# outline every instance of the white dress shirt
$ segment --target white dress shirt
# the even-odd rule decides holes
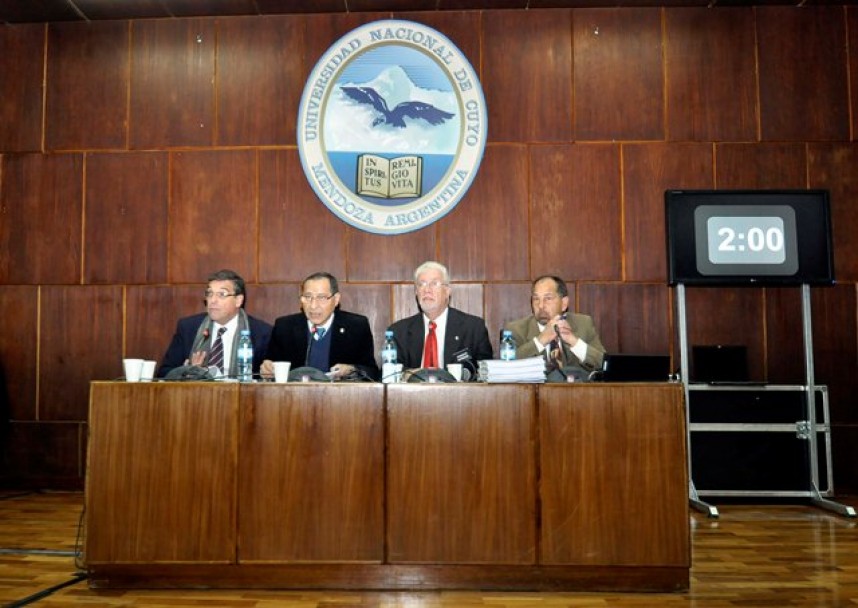
[[[436,325],[435,331],[437,344],[438,367],[444,369],[444,347],[449,307],[447,307],[434,321]],[[424,350],[421,359],[421,364],[425,357],[425,349],[426,341],[429,331],[429,324],[430,320],[424,313],[423,317],[424,323]]]

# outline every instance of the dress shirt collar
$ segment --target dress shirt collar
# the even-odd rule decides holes
[[[328,334],[333,322],[336,313],[332,313],[325,323],[321,325],[317,326],[317,327],[325,329],[325,333]],[[314,325],[308,318],[307,323],[308,332],[312,332]]]

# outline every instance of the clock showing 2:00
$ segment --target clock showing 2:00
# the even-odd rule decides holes
[[[797,271],[798,265],[795,210],[787,205],[701,205],[694,210],[694,220],[697,248],[697,270],[704,275],[792,275]]]

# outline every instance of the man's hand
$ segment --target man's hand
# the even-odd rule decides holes
[[[577,336],[573,333],[564,315],[557,315],[547,323],[544,329],[538,337],[540,342],[544,345],[548,345],[557,338],[557,332],[559,331],[561,339],[571,347],[575,345],[578,340]]]
[[[274,368],[273,361],[265,359],[262,363],[260,369],[260,374],[262,378],[269,379],[273,378]]]
[[[197,351],[192,353],[190,358],[186,362],[186,364],[198,366],[202,366],[204,364],[207,352],[203,351]]]
[[[560,334],[561,340],[571,347],[574,347],[578,341],[578,337],[573,333],[570,326],[565,318],[561,318],[555,323]]]
[[[339,364],[339,363],[332,366],[330,370],[329,375],[332,380],[337,380],[342,378],[348,376],[356,371],[356,369],[353,365],[347,364]]]

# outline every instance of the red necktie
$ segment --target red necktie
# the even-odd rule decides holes
[[[423,365],[424,368],[433,368],[438,367],[438,355],[437,340],[435,332],[436,324],[434,321],[429,321],[429,331],[426,340]]]

